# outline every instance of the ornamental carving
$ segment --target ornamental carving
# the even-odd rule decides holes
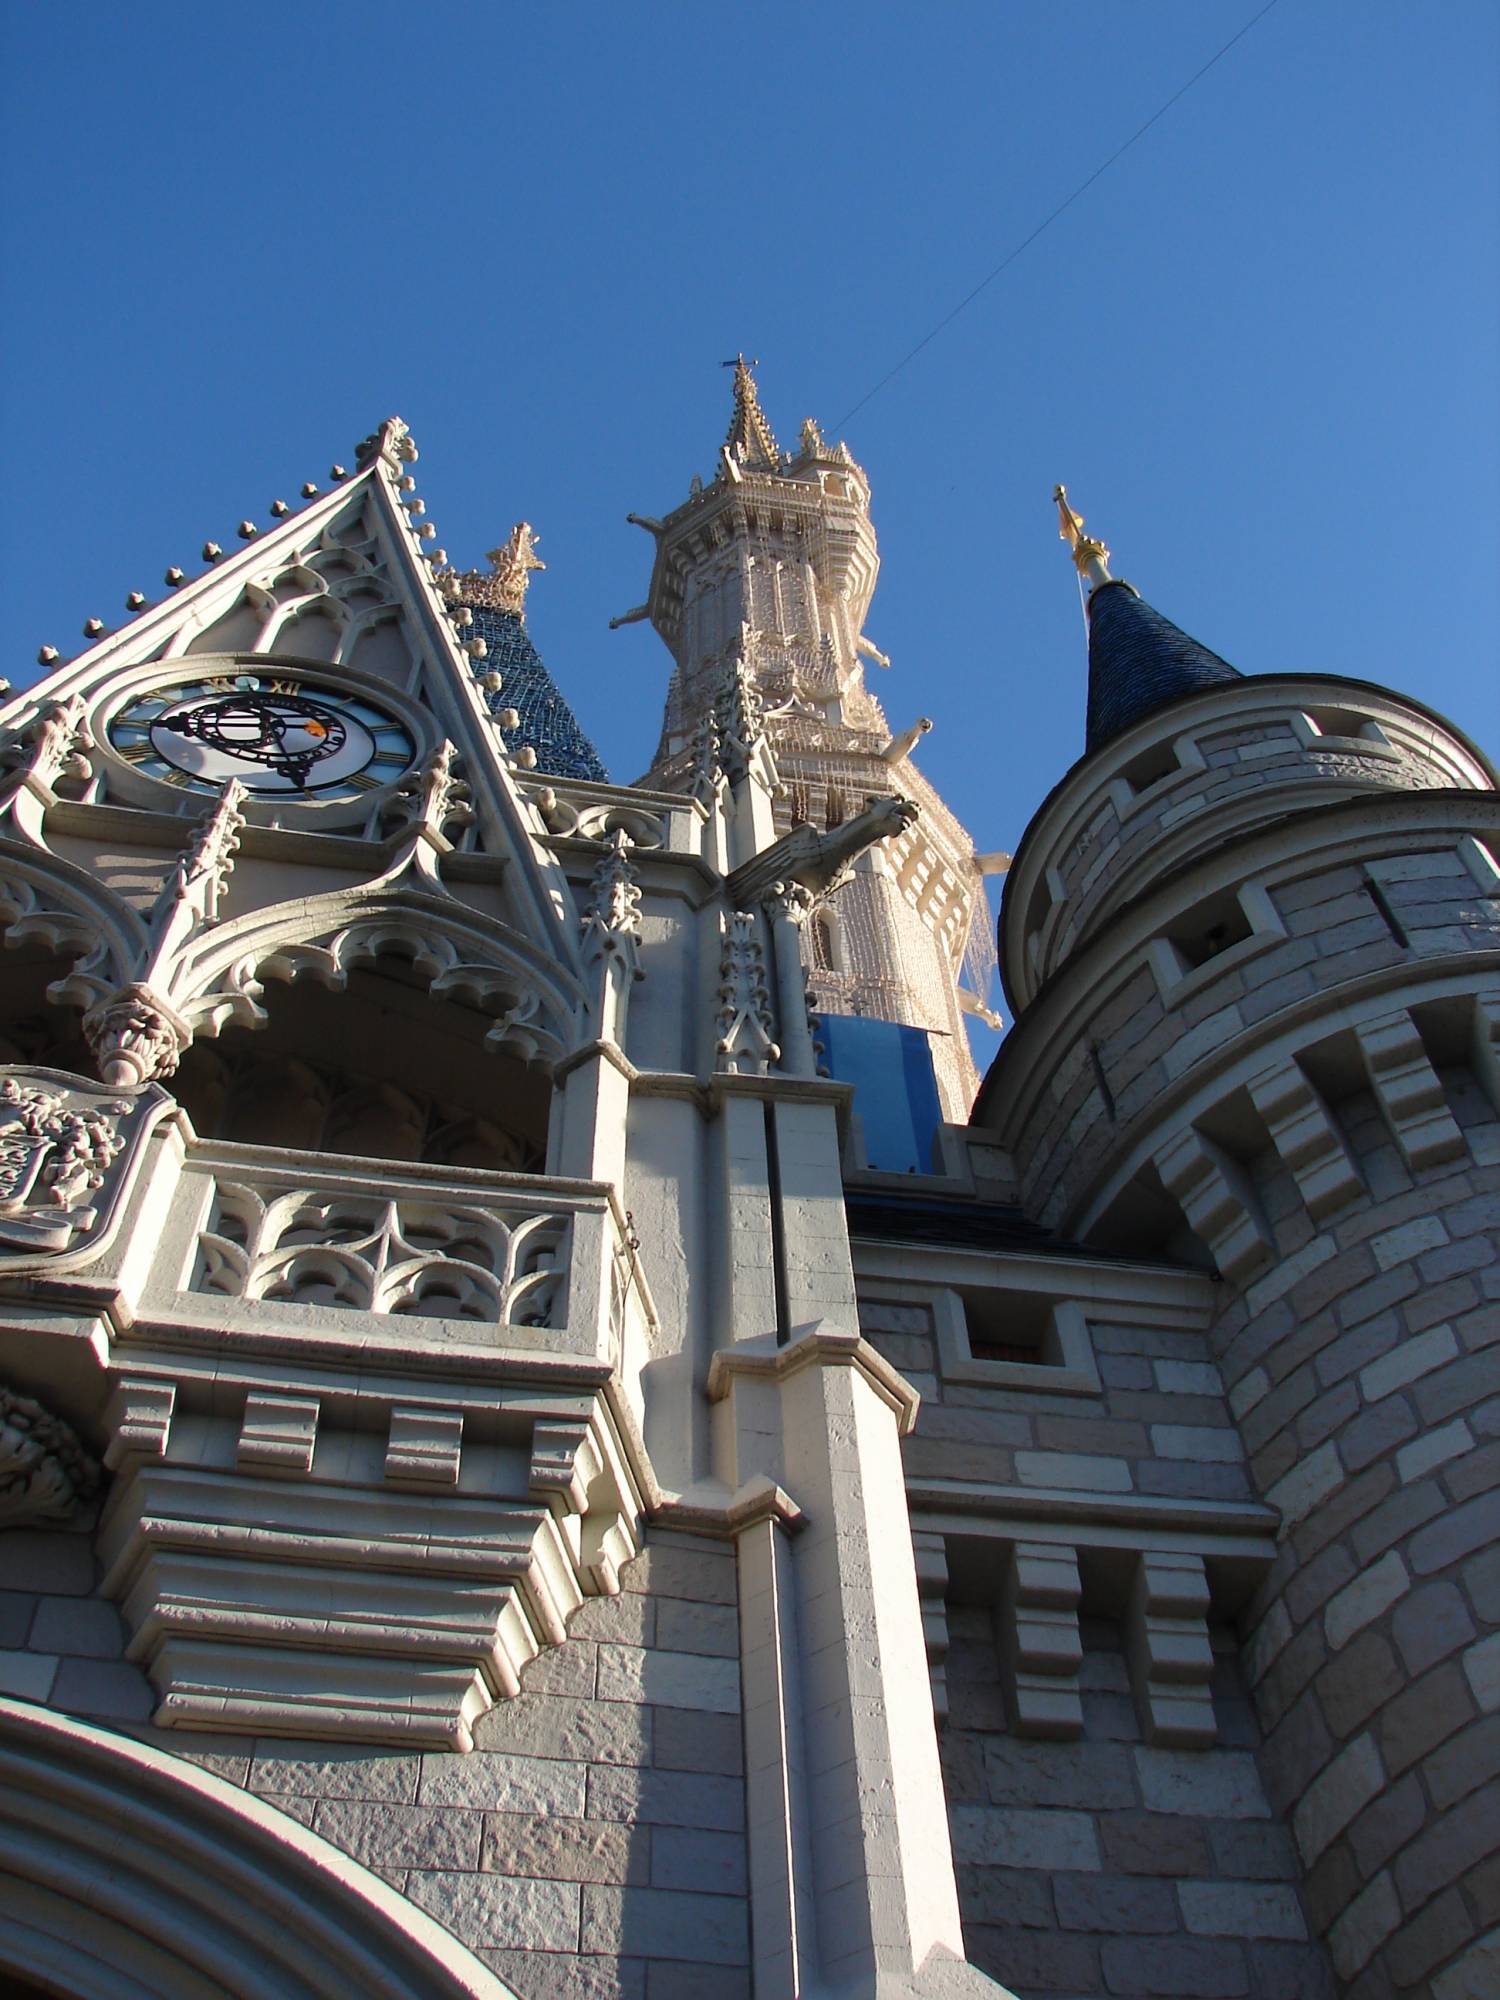
[[[765,1075],[781,1055],[774,1037],[775,1022],[763,951],[754,914],[735,911],[726,919],[718,993],[716,1067],[723,1072]]]
[[[186,1024],[145,986],[133,985],[103,1000],[84,1016],[83,1031],[96,1060],[102,1081],[114,1087],[135,1087],[147,1081],[172,1075],[192,1035]]]
[[[490,575],[478,571],[454,572],[440,579],[440,588],[452,602],[524,616],[526,596],[531,573],[547,567],[535,552],[536,537],[530,524],[524,521],[516,523],[507,541],[486,555],[492,567]]]
[[[88,753],[94,748],[86,720],[86,704],[80,695],[49,703],[28,727],[23,739],[6,748],[4,762],[26,770],[37,781],[50,787],[63,777],[85,782],[93,771]]]
[[[453,742],[445,739],[419,770],[408,775],[398,788],[390,816],[405,824],[442,837],[450,826],[470,825],[474,819],[469,787],[461,776],[459,758]]]
[[[625,829],[617,827],[608,837],[605,854],[593,872],[589,900],[580,920],[586,956],[619,957],[634,978],[642,977],[638,961],[637,937],[641,926],[640,906],[642,893],[638,876],[629,859],[633,844]]]
[[[31,1521],[65,1521],[98,1490],[99,1466],[85,1451],[71,1428],[35,1401],[0,1386],[0,1528],[14,1527]]]
[[[379,1193],[324,1198],[309,1189],[222,1181],[210,1225],[200,1236],[201,1266],[191,1289],[269,1302],[528,1326],[551,1326],[563,1298],[568,1221],[564,1215],[523,1205],[462,1204],[448,1199],[394,1199]]]
[[[104,1184],[110,1167],[124,1143],[115,1115],[76,1092],[49,1088],[15,1072],[0,1080],[0,1250],[63,1251],[95,1226],[99,1212],[91,1199]]]
[[[152,1128],[176,1108],[166,1093],[153,1085],[127,1095],[57,1069],[15,1065],[0,1071],[0,1275],[9,1278],[97,1258],[105,1248],[120,1213],[123,1190],[134,1159]]]

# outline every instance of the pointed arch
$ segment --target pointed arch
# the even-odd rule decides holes
[[[356,967],[372,967],[383,955],[406,959],[435,994],[447,995],[492,1018],[486,1045],[549,1066],[567,1053],[576,1038],[586,995],[580,978],[550,953],[498,919],[413,887],[375,884],[355,892],[337,892],[258,910],[206,933],[187,950],[173,981],[173,1003],[200,1033],[215,1034],[227,1023],[258,1027],[267,1019],[261,1002],[266,978],[293,982],[306,977],[340,991]]]
[[[201,2000],[326,2000],[330,1994],[359,1994],[362,2000],[515,2000],[511,1990],[457,1940],[369,1871],[275,1808],[180,1758],[25,1703],[0,1698],[0,1773],[8,1797],[0,1832],[0,1969],[86,2000],[149,2000],[166,1993]]]
[[[140,915],[92,874],[44,849],[0,839],[0,931],[8,948],[36,941],[74,963],[72,972],[50,994],[54,1000],[85,1007],[133,977],[146,948],[147,933]]]

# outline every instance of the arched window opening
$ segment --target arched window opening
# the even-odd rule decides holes
[[[268,985],[264,1002],[270,1023],[257,1031],[235,1028],[190,1047],[171,1086],[200,1136],[249,1144],[454,1167],[538,1173],[544,1170],[551,1085],[543,1072],[484,1044],[490,1021],[477,1010],[431,994],[423,977],[402,960],[382,957],[374,969],[353,971],[342,993],[303,980],[292,986]]]
[[[838,920],[830,910],[820,910],[814,914],[811,926],[811,934],[813,966],[816,971],[836,973],[844,970],[842,944]]]

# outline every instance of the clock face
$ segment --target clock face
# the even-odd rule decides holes
[[[180,788],[214,790],[236,777],[254,794],[339,800],[376,790],[395,781],[412,763],[415,748],[405,727],[373,703],[337,690],[282,676],[241,673],[186,682],[148,691],[123,709],[109,727],[114,750],[145,775]]]

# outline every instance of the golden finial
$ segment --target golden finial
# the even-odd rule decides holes
[[[1055,488],[1053,498],[1058,508],[1060,538],[1069,543],[1076,568],[1092,590],[1110,578],[1107,567],[1110,552],[1102,542],[1084,533],[1084,518],[1069,505],[1065,487],[1059,483]]]

